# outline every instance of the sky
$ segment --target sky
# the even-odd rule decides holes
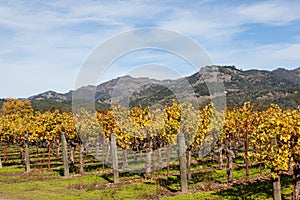
[[[212,0],[196,1],[177,1],[143,0],[104,1],[86,0],[82,1],[64,0],[38,0],[26,1],[16,0],[12,1],[0,0],[0,83],[1,87],[0,98],[14,97],[19,98],[26,97],[46,91],[51,90],[63,93],[75,88],[77,78],[83,65],[95,49],[109,39],[121,33],[132,30],[151,27],[172,30],[189,37],[200,45],[210,58],[213,64],[220,65],[234,65],[241,70],[254,69],[273,70],[280,67],[288,69],[294,69],[300,66],[300,1],[216,1]],[[158,78],[179,78],[175,75],[185,76],[191,74],[187,63],[181,59],[167,52],[144,49],[121,56],[112,64],[99,82],[127,74],[133,74],[146,66],[151,66]],[[158,76],[164,66],[173,66],[172,70],[164,73],[165,77]],[[108,51],[114,51],[114,45]]]

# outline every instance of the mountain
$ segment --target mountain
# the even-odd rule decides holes
[[[65,106],[71,109],[72,95],[79,99],[83,99],[95,93],[96,106],[100,109],[107,109],[112,102],[128,103],[131,107],[139,104],[146,105],[156,103],[167,103],[176,97],[182,101],[198,99],[202,102],[206,102],[210,100],[208,86],[213,86],[211,91],[216,99],[221,93],[222,89],[215,80],[222,80],[224,84],[227,100],[227,104],[229,108],[238,107],[248,100],[255,104],[257,109],[263,109],[269,106],[270,103],[276,103],[285,108],[296,108],[300,103],[300,68],[292,70],[288,70],[280,68],[273,71],[257,70],[249,70],[245,71],[239,70],[233,66],[208,66],[201,69],[199,72],[187,77],[175,80],[156,80],[148,78],[134,78],[130,76],[119,77],[103,83],[97,86],[85,86],[76,90],[63,94],[52,91],[48,91],[28,98],[36,105],[43,103],[50,104],[55,107],[55,103],[59,106]],[[220,71],[218,77],[216,71]]]
[[[238,70],[232,67],[226,67],[222,68],[219,68],[221,74],[227,74],[229,78],[223,82],[227,92],[227,102],[229,106],[241,105],[241,102],[250,101],[258,104],[263,107],[267,107],[271,103],[276,103],[285,108],[296,108],[300,103],[299,95],[300,89],[300,69],[288,70],[280,68],[273,71],[253,70],[244,71]]]
[[[30,100],[46,100],[44,99],[50,100],[54,100],[60,102],[66,101],[70,101],[72,99],[71,94],[73,92],[71,92],[64,94],[58,93],[54,91],[48,91],[44,92],[40,94],[35,95],[28,98]]]

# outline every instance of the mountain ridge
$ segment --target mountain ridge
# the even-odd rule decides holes
[[[279,68],[271,71],[254,69],[250,70],[240,70],[233,66],[217,66],[215,65],[202,68],[204,70],[218,70],[220,78],[223,80],[227,99],[227,105],[230,107],[237,107],[246,101],[251,101],[263,107],[267,106],[271,103],[276,103],[285,108],[296,108],[300,103],[300,68],[289,70],[283,68]],[[139,104],[145,105],[148,103],[165,103],[169,100],[175,97],[174,92],[176,93],[176,97],[188,100],[194,97],[196,94],[197,98],[202,98],[203,103],[209,99],[209,94],[206,83],[204,82],[201,71],[181,79],[163,80],[157,80],[146,77],[139,78],[135,78],[128,75],[120,77],[107,81],[96,86],[85,86],[80,88],[75,91],[81,90],[83,96],[87,96],[91,94],[90,92],[95,92],[95,98],[100,107],[102,105],[107,108],[111,103],[112,97],[117,98],[124,96],[130,101],[132,106]],[[59,93],[50,90],[27,98],[32,102],[45,101],[57,102],[67,104],[71,104],[73,92],[73,89],[66,93]],[[178,85],[183,84],[185,80],[192,86],[194,95],[184,89],[187,88],[176,88],[176,92],[172,84]],[[211,72],[213,78],[213,71]],[[212,78],[211,81],[215,80]]]

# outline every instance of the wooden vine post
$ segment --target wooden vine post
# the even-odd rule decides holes
[[[26,172],[29,173],[30,171],[30,165],[29,154],[29,150],[28,137],[28,133],[25,133],[25,158]]]
[[[170,144],[168,144],[167,147],[167,175],[169,178],[170,174]]]
[[[183,133],[178,133],[177,137],[178,143],[178,149],[180,165],[180,170],[181,188],[181,192],[183,193],[187,193],[188,189],[187,178],[187,174],[186,157],[186,151],[185,142],[185,138]]]
[[[62,152],[64,167],[64,176],[67,177],[69,176],[69,172],[68,159],[67,144],[66,141],[65,134],[63,131],[61,134],[62,148]]]
[[[119,179],[118,162],[117,148],[116,141],[116,135],[117,134],[113,133],[111,135],[111,145],[112,155],[113,169],[114,179],[114,183],[119,183]]]

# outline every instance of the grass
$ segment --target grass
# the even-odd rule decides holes
[[[55,171],[37,171],[27,174],[22,169],[16,168],[2,168],[0,171],[0,194],[1,198],[14,199],[69,199],[157,199],[163,196],[169,196],[161,199],[253,199],[272,199],[272,185],[270,181],[266,181],[244,185],[237,185],[231,188],[221,191],[198,192],[191,194],[180,195],[180,178],[176,175],[168,177],[162,176],[158,179],[143,181],[139,174],[131,173],[121,173],[120,178],[121,182],[127,181],[126,184],[122,183],[118,185],[112,184],[113,178],[113,174],[92,174],[69,178],[61,177],[59,173]],[[210,184],[225,181],[225,169],[205,173],[193,174],[193,180],[189,182],[189,188],[192,189],[198,186]],[[285,199],[291,195],[291,178],[287,176],[282,177],[282,192]],[[244,176],[244,168],[234,170],[235,181],[239,177]],[[258,173],[258,167],[251,167],[250,174]],[[128,180],[138,179],[138,182],[128,183]],[[264,169],[263,173],[268,173],[268,169]]]
[[[163,200],[191,200],[200,199],[211,200],[215,200],[224,199],[221,196],[217,195],[213,192],[199,192],[192,194],[188,194],[173,196],[172,197],[160,198]]]
[[[97,185],[108,182],[103,175],[90,175],[68,178],[63,178],[56,172],[35,172],[28,174],[23,173],[16,175],[16,174],[12,176],[7,174],[4,167],[0,176],[1,189],[0,187],[0,194],[1,198],[18,199],[94,199],[137,199],[150,197],[156,194],[156,186],[144,184],[142,182],[129,184],[130,185],[121,185],[114,188],[104,189],[100,190],[91,188],[85,188],[86,185]],[[121,180],[129,179],[130,175],[121,177]]]
[[[113,174],[87,174],[83,176],[74,176],[71,178],[66,178],[62,177],[62,170],[61,159],[51,154],[51,167],[57,167],[59,170],[46,171],[48,155],[45,152],[45,158],[43,161],[43,152],[47,149],[40,149],[37,155],[35,148],[31,149],[32,153],[31,156],[32,166],[36,166],[42,161],[44,171],[38,170],[33,167],[33,172],[26,174],[24,167],[20,167],[21,161],[19,157],[18,148],[11,148],[10,146],[6,163],[3,163],[4,168],[0,169],[0,199],[22,199],[26,200],[31,199],[127,199],[209,199],[272,199],[272,182],[266,181],[237,185],[221,191],[213,188],[209,191],[205,192],[197,192],[184,195],[180,194],[180,181],[178,160],[173,160],[170,170],[171,177],[167,177],[167,172],[166,168],[151,173],[155,178],[147,181],[143,180],[144,173],[134,173],[130,172],[120,173],[120,178],[121,184],[113,185]],[[199,188],[222,184],[226,186],[226,169],[217,170],[218,164],[206,159],[206,161],[202,160],[193,163],[191,167],[192,174],[192,178],[189,182],[190,191],[195,191]],[[101,158],[98,162],[93,161],[93,157],[90,156],[85,159],[85,172],[102,172]],[[291,188],[292,181],[290,177],[282,177],[282,194],[285,199],[291,196],[292,191]],[[233,173],[233,180],[243,180],[245,177],[245,169],[242,167],[235,167]],[[252,166],[250,169],[250,178],[254,178],[260,174],[260,170],[259,166]],[[144,167],[144,163],[140,160],[129,167]],[[244,160],[241,156],[235,159],[234,164],[243,164]],[[263,167],[262,175],[269,174],[270,170]],[[77,150],[75,156],[75,162],[79,159]],[[135,158],[129,156],[129,162]],[[106,167],[105,172],[112,168]],[[119,152],[120,159],[122,157],[121,152]],[[58,160],[59,164],[55,164]]]
[[[221,191],[216,192],[212,191],[206,192],[197,192],[192,194],[188,194],[162,198],[162,199],[167,200],[175,200],[203,199],[211,200],[220,199],[237,200],[250,199],[264,199],[269,200],[273,199],[272,196],[272,185],[271,181],[263,181],[261,182],[244,185],[240,185]],[[283,199],[287,199],[290,198],[292,192],[291,183],[292,182],[291,177],[287,176],[285,176],[281,178],[282,190]]]

